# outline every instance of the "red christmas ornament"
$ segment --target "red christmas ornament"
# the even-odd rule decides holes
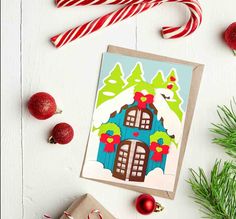
[[[74,131],[72,127],[69,124],[65,123],[59,123],[53,128],[51,137],[49,139],[49,143],[56,144],[56,143],[61,144],[67,144],[72,140],[74,135]]]
[[[57,107],[55,100],[50,94],[44,92],[40,92],[35,94],[29,99],[28,104],[28,109],[31,114],[32,115],[36,118],[40,120],[45,120],[57,113],[61,113],[61,110],[58,110]]]
[[[236,22],[235,22],[231,24],[226,30],[224,34],[224,37],[225,41],[229,47],[233,50],[235,55],[236,55]]]
[[[137,211],[141,214],[146,215],[150,214],[154,212],[159,212],[163,210],[164,208],[158,203],[155,200],[151,195],[146,194],[142,194],[136,199],[135,203]]]

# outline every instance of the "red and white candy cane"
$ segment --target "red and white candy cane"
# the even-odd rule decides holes
[[[152,3],[157,1],[155,0],[56,0],[56,5],[58,8],[61,7],[77,6],[92,5],[126,5],[131,4],[148,3]]]
[[[190,18],[188,22],[184,26],[178,27],[162,27],[162,34],[165,39],[170,39],[184,37],[189,35],[195,31],[198,28],[202,21],[202,10],[198,0],[141,0],[106,0],[56,0],[57,7],[68,6],[93,5],[104,4],[126,4],[126,6],[118,10],[105,15],[101,17],[79,26],[59,34],[51,38],[51,42],[58,48],[68,43],[98,30],[116,23],[143,12],[156,6],[166,2],[176,2],[184,4],[189,8],[190,12]]]
[[[44,214],[44,218],[51,219],[53,218],[49,215],[47,214],[46,214]]]
[[[64,211],[64,215],[69,219],[75,219],[70,215],[72,214],[67,213],[69,212]]]
[[[91,211],[88,216],[88,219],[92,219],[91,218],[90,216],[95,214],[96,215],[98,219],[103,219],[103,218],[99,210],[95,209]]]

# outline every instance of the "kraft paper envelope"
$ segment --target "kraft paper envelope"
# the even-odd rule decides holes
[[[85,178],[132,190],[143,193],[147,193],[170,199],[174,199],[187,142],[189,132],[202,76],[204,65],[200,64],[142,52],[113,46],[109,46],[106,54],[104,54],[100,75],[100,80],[98,86],[98,91],[92,126],[81,176]],[[171,149],[170,139],[177,138],[176,135],[171,136],[171,130],[168,134],[167,124],[163,124],[163,117],[158,118],[159,113],[165,115],[165,112],[156,107],[156,93],[152,95],[153,83],[160,83],[160,77],[163,85],[163,77],[165,81],[165,91],[156,88],[155,92],[165,92],[164,94],[160,93],[168,101],[176,95],[177,85],[182,84],[182,92],[186,89],[188,94],[185,98],[185,109],[184,114],[180,114],[179,111],[174,108],[181,121],[182,132],[177,149]],[[174,150],[178,150],[178,158],[175,159],[175,174],[164,175],[166,163]],[[144,79],[150,77],[145,73],[154,66],[162,67],[162,72],[153,76],[152,81]],[[126,98],[128,103],[124,105],[122,103],[120,110],[110,111],[114,106]],[[157,139],[154,145],[144,140],[147,132],[152,133],[148,136],[152,139]],[[142,93],[142,84],[152,84],[147,94]],[[127,137],[122,140],[122,130],[125,130],[125,134],[129,133],[132,127],[133,138]],[[97,161],[92,164],[88,163],[96,150],[98,150]],[[128,66],[134,63],[137,63],[129,76],[123,73],[128,71]],[[99,129],[95,126],[97,121],[102,121],[103,117],[108,119],[102,122],[103,127]],[[159,179],[163,180],[162,186],[150,186],[157,182]],[[155,178],[154,170],[160,169],[155,173],[169,178]],[[112,62],[116,59],[119,60],[111,70]],[[105,111],[111,112],[110,117],[104,117]],[[119,91],[118,86],[127,87],[123,91]],[[164,71],[168,71],[168,75],[164,76]],[[168,122],[168,118],[164,117],[164,122]],[[109,75],[101,75],[109,71]],[[94,150],[99,143],[99,149]],[[95,172],[102,170],[96,176]],[[130,98],[129,94],[136,95]],[[181,96],[178,100],[184,100]],[[169,119],[169,125],[173,121]],[[160,127],[152,132],[156,127]],[[167,189],[168,183],[171,185]],[[128,102],[134,100],[137,102]],[[186,85],[188,80],[189,86]],[[145,74],[141,74],[144,70]],[[117,87],[113,87],[115,83]],[[103,123],[108,120],[106,124]]]

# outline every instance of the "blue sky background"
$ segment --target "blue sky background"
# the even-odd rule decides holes
[[[174,63],[162,62],[151,60],[133,57],[110,53],[104,53],[103,55],[102,64],[100,72],[100,76],[98,86],[99,90],[103,85],[103,80],[111,71],[117,63],[120,63],[123,69],[124,79],[130,74],[139,61],[142,65],[144,72],[143,76],[147,82],[151,83],[152,79],[157,73],[158,71],[162,71],[165,78],[173,68],[175,69],[178,77],[178,82],[180,86],[179,94],[183,100],[182,107],[183,110],[186,111],[187,104],[191,83],[193,67],[189,65],[175,64]]]

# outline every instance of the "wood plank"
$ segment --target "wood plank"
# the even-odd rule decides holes
[[[1,218],[8,219],[13,219],[11,218],[19,219],[23,218],[22,203],[22,164],[21,131],[21,70],[20,47],[20,35],[21,13],[21,1],[17,0],[7,1],[9,0],[3,0],[1,5],[2,19],[1,21],[2,25],[2,39],[1,43],[2,49],[1,64],[1,86],[2,101],[1,108],[1,123],[2,127],[1,132],[1,142],[2,140],[1,153],[1,203],[2,205]]]

